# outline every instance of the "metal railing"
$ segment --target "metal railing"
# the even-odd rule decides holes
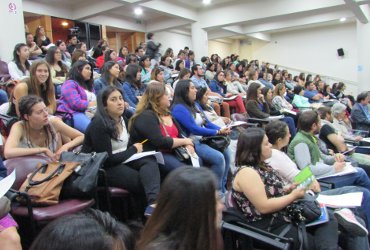
[[[274,67],[277,65],[279,69],[285,69],[294,76],[299,74],[301,73],[305,73],[306,75],[311,74],[313,78],[317,75],[320,75],[321,79],[325,82],[331,86],[335,83],[342,82],[346,84],[346,88],[345,93],[351,95],[355,96],[359,93],[359,89],[358,84],[357,82],[339,78],[339,77],[330,76],[323,74],[312,72],[305,70],[299,69],[272,63],[270,61],[270,65]]]

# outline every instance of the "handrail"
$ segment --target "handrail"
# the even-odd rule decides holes
[[[302,72],[306,74],[310,74],[314,77],[316,75],[320,75],[321,79],[325,82],[330,85],[334,84],[332,83],[342,82],[346,84],[347,88],[345,92],[348,94],[356,96],[359,92],[359,88],[357,82],[339,78],[338,77],[330,76],[323,74],[312,72],[287,66],[283,66],[279,64],[274,64],[269,61],[270,65],[274,66],[277,65],[279,69],[285,69],[289,71],[289,73],[292,73],[292,75],[298,75]]]

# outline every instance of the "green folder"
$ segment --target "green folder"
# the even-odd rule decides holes
[[[293,181],[298,184],[297,188],[303,188],[308,189],[308,188],[315,178],[309,166],[307,166],[301,170],[299,174],[298,174],[294,177]]]

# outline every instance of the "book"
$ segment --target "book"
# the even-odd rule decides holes
[[[311,222],[306,224],[306,227],[309,227],[325,223],[329,221],[329,217],[328,213],[327,208],[325,205],[320,203],[319,205],[320,205],[321,214],[319,218]]]
[[[297,188],[301,188],[308,189],[311,184],[315,179],[315,178],[309,166],[307,166],[301,170],[293,179],[294,182],[298,184],[297,187]]]

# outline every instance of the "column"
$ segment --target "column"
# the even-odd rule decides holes
[[[357,78],[358,85],[358,89],[359,93],[363,91],[369,91],[370,89],[370,45],[369,47],[370,41],[370,23],[364,24],[358,21],[357,20],[356,29],[357,37],[358,59],[357,72],[358,80]],[[369,7],[367,4],[366,7],[362,9],[368,17],[370,14]]]
[[[2,61],[8,62],[13,59],[12,53],[16,44],[25,42],[25,35],[24,20],[23,13],[22,0],[0,0],[0,20],[1,26],[0,39],[1,43],[0,50],[0,57]]]
[[[202,29],[199,21],[197,22],[196,22],[191,25],[192,41],[192,48],[189,48],[194,51],[195,55],[195,61],[200,64],[200,60],[202,56],[208,56],[208,39],[207,32],[203,29]]]

